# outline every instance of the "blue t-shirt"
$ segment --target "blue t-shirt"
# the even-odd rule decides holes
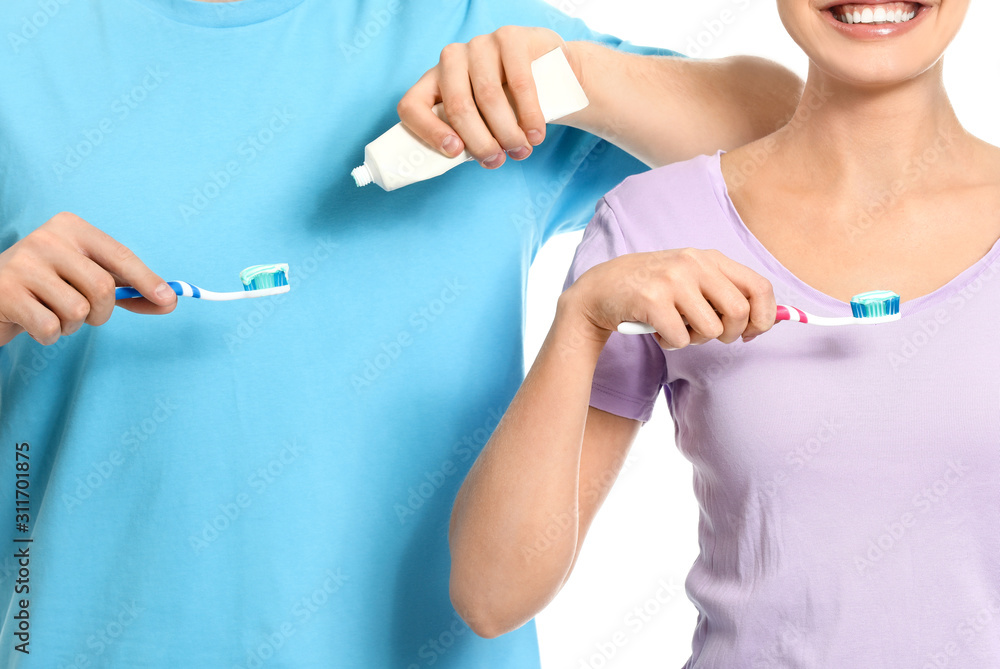
[[[442,47],[509,24],[548,25],[568,39],[588,38],[618,44],[536,0],[247,0],[218,4],[179,0],[5,0],[0,16],[0,244],[5,249],[60,211],[72,211],[125,244],[160,275],[217,291],[240,290],[238,271],[256,263],[289,262],[291,293],[261,300],[215,303],[183,298],[173,314],[156,318],[117,310],[109,322],[42,347],[24,334],[0,349],[0,501],[2,522],[0,665],[38,669],[142,668],[531,668],[539,663],[533,625],[492,641],[477,638],[454,613],[448,597],[448,519],[456,490],[523,378],[522,331],[527,268],[542,242],[557,231],[582,228],[600,195],[642,164],[584,133],[554,126],[530,159],[490,173],[472,164],[395,192],[355,188],[348,172],[363,160],[363,146],[395,123],[398,98],[436,61]],[[15,524],[15,509],[27,521],[24,533]]]

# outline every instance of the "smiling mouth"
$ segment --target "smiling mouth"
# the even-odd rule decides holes
[[[916,2],[889,2],[878,4],[845,4],[833,6],[828,9],[836,19],[842,23],[851,24],[872,24],[876,25],[908,22],[916,16],[922,5]]]

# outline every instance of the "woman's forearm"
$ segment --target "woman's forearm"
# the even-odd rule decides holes
[[[451,596],[456,609],[480,636],[494,637],[526,623],[556,595],[572,565],[577,551],[580,460],[594,370],[606,338],[575,311],[561,307],[531,370],[461,488],[452,515],[450,541],[452,555]]]
[[[613,143],[653,167],[724,149],[732,149],[770,134],[790,120],[801,95],[802,81],[788,69],[764,58],[741,56],[710,60],[644,56],[617,51],[598,44],[576,41],[567,44],[591,104],[586,108],[557,122],[588,131]]]

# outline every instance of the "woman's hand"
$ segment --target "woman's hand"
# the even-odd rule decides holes
[[[685,248],[645,253],[627,254],[595,266],[583,274],[560,298],[560,309],[579,310],[591,328],[593,338],[605,340],[624,321],[639,321],[649,323],[658,331],[654,336],[662,348],[673,350],[719,338],[723,343],[731,343],[741,336],[745,342],[770,329],[775,323],[776,305],[771,284],[767,279],[747,267],[728,258],[718,251]]]
[[[0,254],[0,345],[6,344],[21,332],[26,332],[40,344],[51,345],[61,336],[72,334],[84,324],[101,325],[109,319],[115,305],[115,288],[117,284],[134,286],[145,298],[121,300],[118,305],[137,313],[162,314],[172,311],[176,304],[176,295],[164,281],[150,270],[126,247],[79,217],[69,213],[60,213]]]
[[[467,43],[452,43],[442,50],[439,63],[424,74],[399,102],[397,110],[403,123],[426,143],[452,158],[466,148],[484,167],[495,169],[504,163],[506,154],[516,160],[523,160],[544,140],[546,124],[538,102],[531,66],[532,61],[557,47],[562,47],[578,78],[582,75],[578,61],[558,34],[548,29],[505,26],[492,33],[476,37]],[[432,107],[439,102],[443,103],[447,124],[433,113]],[[505,83],[513,99],[513,106],[502,88]]]

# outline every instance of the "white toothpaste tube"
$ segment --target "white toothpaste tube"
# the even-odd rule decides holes
[[[350,172],[358,187],[374,182],[387,192],[410,184],[437,176],[474,158],[466,151],[450,159],[424,142],[399,123],[366,146],[364,164]],[[558,47],[532,62],[531,66],[540,108],[547,123],[569,115],[586,107],[589,102],[561,48]],[[442,103],[433,106],[434,113],[447,122]]]

